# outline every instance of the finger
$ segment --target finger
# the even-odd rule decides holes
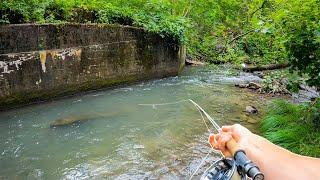
[[[220,132],[219,134],[216,134],[215,137],[215,141],[218,142],[221,137],[221,136]]]
[[[237,142],[241,139],[240,138],[239,134],[235,133],[236,132],[231,132],[231,135],[233,139]]]
[[[215,139],[216,135],[214,134],[210,134],[209,137],[208,142],[209,140],[209,142],[212,147],[212,148],[217,149],[218,149],[217,141]]]
[[[240,128],[243,127],[239,124],[233,124],[235,125],[228,126],[224,126],[222,127],[222,131],[226,132],[235,131],[235,130]]]
[[[208,139],[209,143],[213,146],[216,144],[215,141],[215,134],[210,134]]]
[[[209,142],[213,142],[215,137],[215,134],[210,134],[208,140]]]
[[[238,137],[237,133],[236,133],[231,130],[231,131],[222,132],[227,135],[231,138],[236,139],[238,139]]]
[[[230,151],[226,150],[225,151],[221,151],[224,156],[230,158],[232,157],[232,155]]]
[[[221,128],[223,132],[232,132],[232,131],[234,127],[232,126],[222,126],[222,128]]]
[[[224,126],[222,127],[222,131],[225,132],[231,133],[233,139],[235,139],[238,143],[240,136],[240,135],[238,131],[236,130],[240,128],[238,127],[242,125],[236,124],[235,124],[231,126]]]
[[[224,151],[228,148],[226,146],[227,142],[229,142],[232,138],[232,136],[230,134],[226,133],[224,133],[221,137],[218,142],[219,149],[222,151]]]
[[[221,151],[225,151],[226,149],[226,143],[228,139],[229,138],[225,135],[227,134],[223,134],[219,139],[217,142],[218,146],[218,147]]]
[[[222,152],[225,151],[225,144],[222,140],[222,139],[221,137],[217,143],[217,145],[218,149]]]

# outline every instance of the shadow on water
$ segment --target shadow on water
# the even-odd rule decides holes
[[[257,94],[253,94],[234,87],[233,83],[258,80],[258,77],[225,68],[215,68],[209,67],[197,68],[186,68],[181,76],[162,79],[146,82],[122,88],[94,92],[84,95],[22,108],[0,113],[0,154],[0,179],[89,179],[93,178],[124,179],[162,178],[167,179],[187,179],[197,167],[201,160],[210,150],[207,141],[207,130],[196,108],[191,104],[186,102],[165,106],[141,106],[137,104],[162,103],[178,101],[185,99],[192,99],[205,109],[220,125],[240,123],[257,133],[257,123],[261,117],[267,99]],[[248,115],[244,112],[246,105],[253,105],[259,109],[258,115]],[[220,156],[213,152],[199,172],[203,172],[208,165]]]

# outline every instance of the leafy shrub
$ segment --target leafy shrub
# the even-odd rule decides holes
[[[284,73],[277,71],[276,72],[272,72],[267,75],[265,75],[263,80],[262,83],[262,89],[264,92],[271,93],[289,93],[289,91],[287,89],[287,79]]]
[[[285,93],[298,92],[300,88],[300,84],[304,84],[305,83],[305,79],[297,74],[298,73],[291,73],[290,74],[288,70],[284,70],[280,71],[272,71],[265,74],[263,79],[262,82],[262,91],[268,93]]]
[[[275,21],[274,26],[277,30],[277,36],[282,37],[283,44],[285,45],[290,63],[293,71],[297,71],[301,74],[307,74],[308,78],[307,83],[313,86],[320,87],[320,10],[319,12],[320,2],[317,0],[307,0],[299,1],[291,0],[286,3],[279,4],[282,8],[275,13],[273,15]]]
[[[185,42],[186,40],[185,33],[185,29],[187,24],[187,20],[181,17],[167,16],[163,14],[155,14],[147,12],[140,12],[134,16],[134,25],[140,26],[148,30],[149,31],[159,34],[163,37],[171,37],[175,39],[182,41],[180,42]]]
[[[171,14],[171,4],[155,1],[151,1],[147,3],[140,1],[112,1],[96,0],[92,1],[82,0],[72,0],[68,1],[56,0],[4,0],[0,7],[0,24],[15,23],[23,23],[36,22],[40,23],[47,22],[73,22],[84,23],[91,22],[126,25],[132,25],[142,27],[151,32],[157,33],[164,37],[171,37],[182,42],[186,41],[185,31],[189,23],[188,19],[181,16],[176,16]]]

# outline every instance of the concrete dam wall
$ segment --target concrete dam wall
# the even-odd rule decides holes
[[[184,65],[185,53],[185,48],[172,39],[167,38],[163,38],[158,35],[146,32],[142,29],[132,27],[112,25],[82,24],[63,24],[59,25],[55,24],[25,24],[21,25],[4,25],[0,26],[0,110],[16,106],[49,99],[61,96],[70,95],[79,92],[155,78],[177,75]]]

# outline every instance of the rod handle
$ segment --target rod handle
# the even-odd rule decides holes
[[[259,170],[258,166],[254,164],[251,160],[249,160],[244,151],[240,149],[237,142],[233,139],[227,143],[228,150],[229,149],[233,156],[235,161],[238,168],[241,172],[239,172],[246,175],[254,180],[263,180],[264,178],[264,177],[263,173]]]

